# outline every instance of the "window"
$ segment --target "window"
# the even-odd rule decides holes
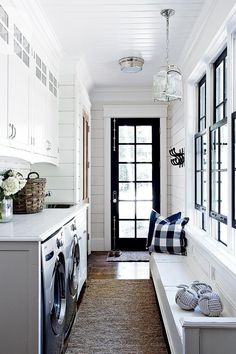
[[[206,173],[207,159],[207,147],[206,124],[206,76],[204,76],[198,85],[198,132],[195,136],[195,207],[197,210],[198,225],[203,229],[206,230],[206,213],[207,191],[207,177]]]
[[[53,74],[52,75],[51,71],[49,71],[49,89],[54,96],[57,97],[57,81]]]
[[[227,224],[228,205],[227,194],[227,187],[228,185],[227,180],[228,176],[227,169],[227,155],[228,151],[227,134],[227,113],[226,106],[227,98],[226,81],[227,59],[227,50],[226,48],[216,61],[214,67],[214,124],[210,128],[210,155],[211,159],[210,168],[210,187],[211,192],[210,205],[210,216],[217,221],[212,224],[216,232],[218,240],[225,244],[227,241],[226,227],[219,223]]]
[[[214,65],[214,123],[215,123],[227,117],[227,92],[226,88],[227,84],[226,78],[227,70],[227,48],[226,48],[216,61]]]

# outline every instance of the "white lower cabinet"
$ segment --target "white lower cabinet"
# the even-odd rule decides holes
[[[85,205],[80,211],[76,218],[76,223],[78,230],[78,236],[80,240],[80,261],[79,282],[79,292],[80,292],[87,278],[87,208]]]
[[[13,54],[9,56],[8,84],[8,122],[9,132],[10,146],[24,150],[28,151],[31,150],[29,135],[30,126],[29,125],[29,69],[20,59],[17,55]]]

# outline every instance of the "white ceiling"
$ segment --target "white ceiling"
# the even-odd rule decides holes
[[[166,20],[160,15],[160,11],[165,8],[173,8],[176,12],[170,20],[170,62],[176,64],[180,55],[206,0],[80,0],[38,0],[64,49],[66,56],[72,59],[83,58],[86,62],[95,87],[134,87],[143,86],[148,87],[152,85],[152,76],[165,62],[165,56]],[[135,74],[126,74],[121,72],[117,61],[123,56],[140,54],[145,60],[142,72]]]

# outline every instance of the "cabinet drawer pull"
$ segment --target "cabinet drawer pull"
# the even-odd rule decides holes
[[[16,128],[13,123],[12,127],[13,125],[13,134],[12,138],[13,140],[16,136]]]
[[[12,139],[13,135],[13,124],[9,123],[10,133],[8,137],[10,139]]]

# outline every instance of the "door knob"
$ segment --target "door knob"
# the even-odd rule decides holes
[[[112,196],[112,201],[113,203],[117,203],[117,191],[113,191]]]

